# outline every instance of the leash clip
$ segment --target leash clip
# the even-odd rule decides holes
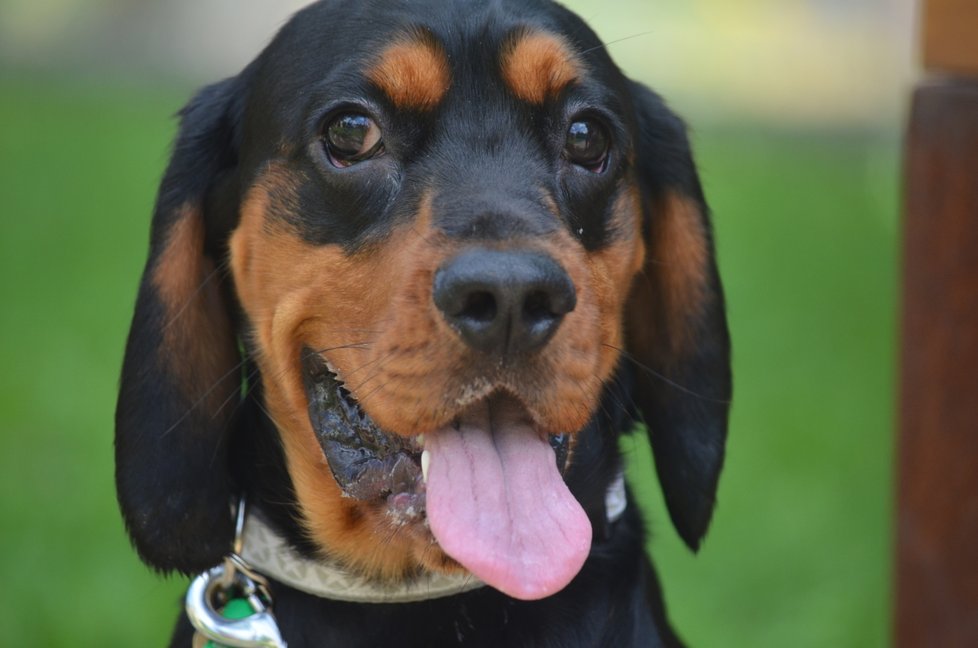
[[[232,553],[219,565],[197,576],[190,584],[185,600],[185,608],[188,618],[196,631],[193,643],[194,648],[224,646],[236,648],[287,648],[271,610],[272,600],[267,581],[241,558],[245,512],[245,499],[243,495],[238,503],[234,545]]]

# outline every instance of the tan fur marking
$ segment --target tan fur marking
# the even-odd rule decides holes
[[[686,343],[690,331],[687,322],[699,313],[705,298],[707,265],[709,253],[699,208],[693,201],[671,193],[665,200],[665,208],[661,212],[654,229],[652,257],[659,265],[658,269],[661,274],[661,287],[666,304],[666,312],[674,352],[678,352]]]
[[[333,557],[376,577],[398,578],[418,569],[457,570],[455,563],[441,552],[423,525],[396,523],[381,504],[344,498],[327,465],[308,416],[299,355],[303,347],[321,350],[369,415],[387,433],[408,436],[431,432],[449,423],[465,404],[501,389],[520,397],[540,430],[553,433],[581,429],[591,417],[623,347],[621,319],[629,278],[641,266],[643,250],[636,192],[622,195],[615,224],[621,234],[609,249],[590,255],[566,230],[549,237],[499,242],[505,248],[535,250],[550,255],[566,269],[577,290],[577,305],[544,348],[530,360],[512,367],[500,366],[468,348],[432,302],[432,280],[437,269],[468,245],[444,237],[434,226],[433,197],[429,192],[418,206],[415,218],[374,246],[347,256],[339,246],[308,244],[267,214],[287,210],[296,189],[295,176],[274,165],[245,198],[239,225],[231,237],[231,267],[239,299],[253,327],[267,409],[281,433],[287,462],[309,537]]]
[[[582,65],[563,39],[557,35],[541,32],[527,32],[518,35],[504,51],[502,58],[502,76],[510,91],[520,99],[535,104],[541,104],[557,95],[566,87],[582,76]]]
[[[709,255],[708,243],[699,207],[694,201],[671,192],[654,206],[652,229],[650,233],[649,249],[645,272],[636,279],[631,306],[632,316],[636,313],[655,314],[655,322],[633,322],[629,327],[635,330],[644,330],[648,333],[630,340],[633,346],[641,346],[640,354],[651,354],[653,348],[658,350],[657,355],[665,361],[677,359],[690,342],[693,331],[691,325],[702,308],[706,298]]]
[[[443,50],[435,41],[422,35],[394,43],[386,49],[367,72],[367,77],[386,94],[397,107],[422,110],[430,110],[439,103],[449,88],[451,79],[448,62]]]
[[[393,278],[411,265],[411,258],[425,242],[420,236],[400,232],[394,235],[407,251],[403,254],[399,246],[386,246],[347,257],[338,246],[314,246],[297,239],[291,232],[266,218],[274,195],[287,202],[294,183],[288,175],[274,168],[245,199],[240,224],[231,237],[231,267],[239,297],[254,327],[265,391],[266,407],[281,433],[288,467],[302,511],[307,534],[333,558],[374,577],[399,579],[421,567],[445,571],[443,553],[432,545],[427,530],[393,522],[381,505],[344,498],[327,465],[308,418],[307,403],[299,366],[299,354],[303,346],[321,350],[351,383],[366,383],[360,395],[373,389],[378,362],[372,357],[380,331],[390,316],[392,292],[400,287]],[[421,221],[413,227],[427,227]]]
[[[195,402],[202,398],[213,415],[235,390],[237,374],[227,375],[228,370],[235,365],[237,355],[220,289],[221,279],[212,262],[204,253],[204,222],[199,210],[191,206],[185,206],[169,231],[165,245],[152,272],[152,282],[159,294],[166,315],[160,351],[186,397]]]
[[[624,341],[623,310],[628,297],[628,288],[644,261],[645,248],[641,233],[641,217],[639,191],[631,186],[616,199],[611,225],[615,230],[615,238],[608,246],[589,256],[587,264],[596,287],[595,299],[599,305],[601,314],[600,327],[603,345],[600,350],[602,375],[609,376],[619,358],[619,350],[625,346]]]

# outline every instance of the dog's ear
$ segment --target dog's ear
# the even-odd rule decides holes
[[[711,519],[723,459],[731,394],[730,349],[722,289],[715,262],[711,228],[706,205],[683,122],[667,108],[661,98],[643,86],[631,84],[638,129],[635,164],[643,201],[646,254],[644,269],[636,278],[625,311],[627,358],[633,360],[636,379],[635,400],[647,426],[657,471],[667,506],[677,531],[689,547],[696,551]]]
[[[228,185],[236,167],[236,133],[240,110],[236,78],[204,88],[181,112],[180,131],[158,194],[151,229],[149,256],[140,286],[124,358],[116,417],[116,486],[123,517],[133,542],[143,560],[162,571],[198,572],[215,564],[230,550],[233,537],[230,502],[234,490],[227,460],[227,445],[240,388],[239,352],[230,317],[228,289],[223,266],[223,240],[220,231],[227,228],[227,215],[214,206],[221,187]]]

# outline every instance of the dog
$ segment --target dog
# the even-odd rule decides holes
[[[572,12],[547,0],[371,0],[354,4],[323,0],[297,13],[241,74],[202,89],[182,111],[179,132],[157,197],[146,264],[124,357],[116,419],[116,483],[127,531],[142,560],[161,572],[205,576],[204,604],[219,609],[223,590],[205,575],[223,563],[223,588],[241,590],[290,646],[681,646],[667,618],[639,512],[622,482],[619,437],[644,422],[670,518],[685,543],[696,551],[710,522],[724,453],[731,392],[730,345],[708,211],[683,123],[653,91],[623,76],[599,38]],[[184,613],[171,639],[175,647],[214,637]]]

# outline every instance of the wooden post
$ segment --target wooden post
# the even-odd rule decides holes
[[[924,60],[929,71],[940,73],[922,83],[915,92],[907,145],[905,197],[896,585],[895,634],[897,648],[978,646],[978,0],[924,0]]]
[[[978,74],[978,13],[978,3],[973,0],[924,0],[923,26],[924,36],[923,50],[925,67],[929,70],[956,72],[974,77]]]

